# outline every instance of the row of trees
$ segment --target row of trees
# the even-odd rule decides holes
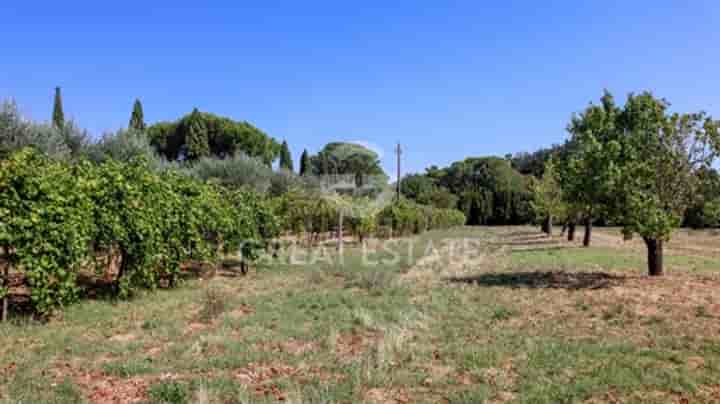
[[[279,169],[294,173],[294,162],[287,141],[280,143],[262,131],[246,121],[238,121],[193,109],[192,112],[172,122],[160,122],[150,125],[145,122],[143,107],[139,99],[135,99],[126,131],[136,133],[144,133],[159,156],[167,162],[186,162],[191,163],[201,160],[231,159],[237,155],[242,159],[249,157],[260,161],[268,167],[277,160]],[[311,155],[304,149],[299,162],[299,175],[304,176],[355,175],[357,186],[363,186],[368,181],[374,181],[374,185],[381,187],[387,183],[387,177],[382,169],[377,153],[361,145],[344,142],[330,142],[315,155]],[[62,102],[61,89],[56,88],[51,127],[63,130],[69,126],[77,131],[74,125],[65,122]],[[84,133],[76,143],[89,143],[89,136]],[[111,134],[103,137],[112,137],[116,134]]]
[[[486,157],[482,158],[470,158],[456,162],[445,168],[430,167],[425,174],[415,174],[403,177],[401,191],[407,198],[423,203],[445,208],[458,208],[466,215],[468,225],[499,225],[527,223],[533,219],[530,203],[532,196],[530,189],[530,178],[521,174],[512,167],[509,160],[497,157]]]
[[[545,229],[550,233],[554,217],[567,224],[571,239],[576,223],[585,223],[584,245],[590,245],[592,224],[601,217],[621,225],[627,239],[636,233],[645,241],[648,253],[648,271],[650,275],[663,275],[663,246],[670,238],[673,230],[681,225],[689,210],[701,208],[692,217],[701,217],[704,223],[717,224],[720,198],[716,186],[717,174],[712,166],[720,150],[719,123],[703,112],[682,114],[669,112],[670,103],[647,92],[629,95],[624,106],[617,106],[611,93],[605,92],[598,105],[592,104],[581,113],[574,116],[568,128],[570,138],[560,153],[554,153],[544,165],[542,179],[533,182],[533,210],[546,221]]]

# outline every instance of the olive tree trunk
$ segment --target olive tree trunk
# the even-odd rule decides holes
[[[567,240],[570,241],[574,241],[576,227],[576,223],[574,222],[569,222],[568,225]]]
[[[593,223],[592,218],[588,217],[585,222],[585,232],[583,241],[583,245],[584,247],[588,247],[590,245],[592,233],[592,229]]]
[[[541,227],[543,232],[550,236],[552,235],[552,216],[548,215],[543,222]]]
[[[663,276],[663,241],[655,239],[645,237],[644,240],[646,244],[647,248],[648,256],[648,272],[650,276]]]

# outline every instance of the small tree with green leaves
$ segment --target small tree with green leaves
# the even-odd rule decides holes
[[[563,198],[563,192],[560,186],[559,175],[555,167],[555,162],[551,159],[546,162],[543,175],[540,180],[533,179],[532,188],[533,194],[532,207],[537,218],[543,221],[543,230],[550,236],[552,233],[552,228],[553,218],[564,215],[565,210],[565,206]]]
[[[563,185],[569,200],[573,201],[579,211],[579,215],[585,222],[585,235],[582,244],[587,247],[591,243],[592,225],[598,214],[613,196],[611,190],[619,172],[615,163],[619,158],[620,148],[618,137],[622,134],[617,125],[621,110],[615,105],[613,96],[606,90],[601,100],[601,105],[591,105],[579,115],[573,117],[568,129],[571,134],[572,152],[569,157],[567,163],[563,165]]]
[[[637,95],[630,94],[621,118],[624,130],[622,158],[619,162],[621,178],[617,188],[619,192],[618,201],[625,235],[636,233],[642,237],[647,247],[649,276],[663,275],[663,244],[670,239],[672,231],[680,225],[682,216],[693,201],[693,196],[698,186],[698,170],[709,168],[718,154],[720,139],[718,124],[703,112],[687,114],[667,113],[669,103],[663,99],[658,99],[648,92]]]

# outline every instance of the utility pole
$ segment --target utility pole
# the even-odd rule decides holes
[[[396,197],[398,202],[400,201],[401,191],[401,157],[402,151],[400,143],[398,141],[396,150],[397,160],[397,193]]]

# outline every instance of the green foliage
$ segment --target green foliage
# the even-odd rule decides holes
[[[139,99],[136,99],[134,103],[132,112],[128,127],[129,130],[139,131],[143,131],[147,128],[144,119],[144,115],[142,105]]]
[[[87,147],[86,153],[88,158],[97,163],[101,163],[111,159],[125,162],[140,158],[144,159],[152,168],[159,168],[163,165],[163,161],[157,154],[154,148],[145,134],[136,130],[121,130],[115,133],[107,133],[97,142]]]
[[[615,186],[619,175],[618,161],[622,158],[621,151],[622,133],[618,130],[621,126],[621,110],[617,107],[611,94],[606,91],[601,99],[601,106],[591,105],[582,113],[573,117],[568,129],[572,137],[570,142],[575,146],[570,154],[560,162],[561,169],[560,176],[561,185],[566,195],[566,200],[573,203],[582,216],[592,221],[601,212],[617,206]]]
[[[627,237],[637,232],[647,243],[650,275],[662,275],[662,243],[670,238],[672,231],[680,225],[689,208],[696,207],[695,216],[702,216],[705,210],[697,201],[713,199],[710,183],[712,164],[720,149],[720,136],[717,123],[704,113],[681,114],[668,112],[669,104],[666,100],[655,98],[649,91],[638,95],[630,94],[623,108],[616,107],[612,95],[605,91],[601,106],[590,105],[580,116],[573,117],[569,130],[576,147],[563,169],[562,182],[570,200],[585,210],[585,216],[591,220],[598,208],[611,218],[623,224],[623,232]]]
[[[148,393],[152,403],[157,404],[183,404],[189,402],[191,396],[189,386],[186,384],[171,381],[166,383],[166,381],[157,383],[151,386]]]
[[[355,185],[359,187],[370,185],[379,188],[387,184],[387,177],[382,168],[377,153],[359,144],[339,142],[333,142],[327,144],[317,155],[310,157],[310,168],[313,175],[341,175],[350,174],[355,176]],[[368,183],[374,181],[372,184]]]
[[[117,279],[119,296],[130,296],[136,288],[157,288],[164,279],[172,286],[179,276],[182,264],[191,261],[216,262],[222,253],[241,251],[246,259],[254,260],[267,240],[278,235],[280,227],[268,200],[252,192],[225,189],[215,184],[202,183],[173,170],[157,173],[141,158],[123,162],[110,159],[97,166],[89,162],[71,163],[51,159],[27,148],[0,163],[0,213],[4,219],[0,224],[0,247],[9,252],[8,259],[13,267],[26,274],[32,293],[32,304],[39,313],[47,313],[55,306],[71,303],[78,297],[77,272],[96,256],[117,255],[120,259],[120,272]]]
[[[294,170],[292,157],[287,143],[286,141],[283,141],[280,150],[280,154],[279,169],[286,170],[291,172]]]
[[[52,118],[52,123],[55,128],[63,128],[65,125],[64,115],[62,102],[61,91],[61,87],[56,87],[55,92],[53,109]]]
[[[452,209],[457,208],[459,199],[456,195],[452,194],[449,190],[441,186],[437,185],[437,180],[426,175],[418,174],[414,174],[403,177],[401,185],[401,192],[403,196],[420,204],[429,205],[445,209]]]
[[[302,155],[301,154],[299,173],[302,177],[309,173],[310,167],[310,158],[308,153],[306,149],[304,149]]]
[[[91,212],[93,208],[92,201],[84,190],[91,184],[82,176],[85,166],[72,166],[47,158],[27,149],[13,155],[10,159],[0,162],[0,218],[0,243],[12,267],[25,273],[32,289],[31,300],[38,312],[47,313],[53,306],[69,304],[78,298],[78,290],[75,280],[77,270],[87,255],[87,249],[94,230]]]
[[[189,114],[174,122],[160,122],[150,126],[147,130],[148,135],[159,154],[170,160],[191,160],[206,156],[212,156],[223,158],[235,155],[238,151],[258,159],[269,166],[278,155],[281,147],[276,141],[260,130],[247,122],[240,122],[208,113],[201,112],[196,109]]]
[[[548,148],[542,148],[533,152],[522,152],[507,156],[507,159],[510,160],[512,167],[523,175],[530,175],[537,178],[541,178],[544,172],[546,162],[553,157],[558,158],[568,153],[569,144],[566,143],[561,145],[554,145]]]
[[[700,169],[709,169],[718,152],[720,140],[717,123],[703,113],[687,114],[667,113],[668,104],[666,100],[656,99],[650,92],[637,95],[630,95],[623,111],[623,158],[621,162],[622,175],[619,189],[622,196],[623,220],[626,233],[634,232],[649,240],[668,240],[673,229],[680,225],[682,216],[691,204],[699,185],[697,173]]]
[[[437,183],[459,197],[458,206],[465,214],[468,219],[468,224],[512,224],[525,223],[530,219],[529,202],[532,197],[527,179],[511,167],[510,162],[504,159],[495,157],[469,158],[463,161],[456,162],[444,169],[430,168],[427,175],[438,180]]]
[[[6,158],[14,152],[27,147],[32,147],[39,151],[54,158],[68,158],[70,155],[70,149],[66,144],[64,139],[56,128],[48,125],[42,125],[33,123],[22,118],[15,102],[11,101],[4,101],[0,109],[0,158]]]
[[[278,196],[289,192],[314,191],[319,189],[319,183],[315,177],[297,175],[293,172],[285,170],[280,170],[273,173],[270,178],[269,194],[272,196]]]
[[[198,110],[194,108],[187,122],[186,149],[186,157],[190,160],[194,160],[199,158],[208,156],[210,153],[210,147],[206,128]]]
[[[186,168],[186,172],[191,176],[203,181],[214,181],[224,186],[236,189],[245,188],[251,189],[257,192],[267,192],[271,184],[272,178],[274,174],[271,168],[258,159],[248,156],[243,153],[237,153],[231,157],[220,159],[210,157],[206,157],[199,159]]]
[[[316,234],[320,233],[324,233],[336,228],[339,216],[337,204],[333,203],[330,199],[317,193],[309,192],[296,192],[290,192],[277,198],[274,204],[276,213],[280,218],[283,230],[292,232],[297,234],[302,233]]]
[[[431,229],[439,229],[462,225],[466,222],[464,215],[456,209],[443,209],[418,204],[404,199],[397,203],[384,205],[383,199],[355,198],[333,194],[325,195],[309,192],[291,192],[274,199],[274,212],[280,218],[282,230],[298,234],[304,233],[310,236],[337,230],[341,211],[344,218],[344,229],[349,230],[361,240],[375,234],[379,234],[382,230],[392,228],[395,235],[403,235],[418,234]]]
[[[547,218],[562,217],[566,214],[566,206],[564,202],[563,190],[560,185],[560,181],[558,172],[552,158],[546,162],[543,172],[542,178],[538,180],[533,177],[532,185],[533,195],[533,199],[531,203],[532,209],[535,214],[538,222]]]
[[[462,225],[465,223],[465,217],[462,212],[454,209],[441,209],[417,204],[411,201],[403,200],[387,206],[378,213],[377,224],[381,226],[392,228],[394,235],[401,235],[418,234],[431,229],[439,229]]]
[[[716,227],[720,225],[719,221],[720,217],[716,212],[719,205],[720,197],[720,175],[716,169],[700,169],[697,174],[698,188],[693,202],[686,212],[683,223],[685,226],[689,226],[695,228]]]
[[[716,227],[720,226],[720,198],[708,202],[704,205],[703,210],[703,220],[706,225],[710,227]]]

